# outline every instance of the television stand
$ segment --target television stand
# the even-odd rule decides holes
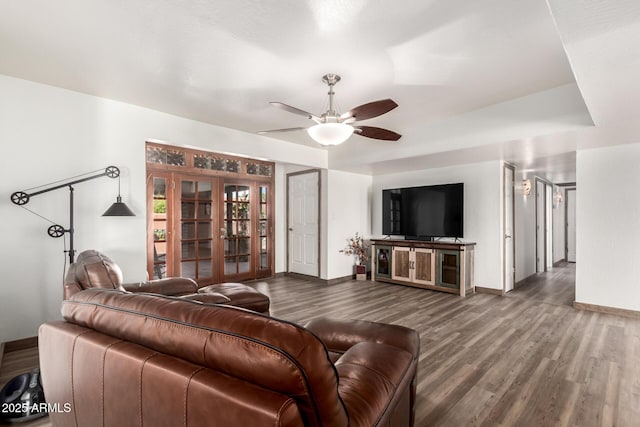
[[[452,293],[462,296],[475,292],[474,271],[474,251],[475,243],[448,242],[413,240],[392,240],[372,239],[372,280]]]

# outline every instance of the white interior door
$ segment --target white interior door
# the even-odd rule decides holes
[[[504,243],[504,268],[503,272],[504,278],[504,292],[513,291],[515,278],[514,251],[514,167],[504,165],[504,231],[503,235]]]
[[[553,223],[552,219],[553,199],[552,186],[546,183],[545,188],[545,257],[545,266],[547,271],[553,267]]]
[[[536,195],[536,272],[545,272],[545,218],[546,214],[545,203],[545,183],[539,180],[536,180],[535,197]]]
[[[566,204],[565,208],[566,216],[566,257],[568,262],[576,262],[576,188],[566,190]]]
[[[319,277],[319,185],[320,175],[318,170],[309,172],[292,174],[288,174],[288,271],[296,273]]]

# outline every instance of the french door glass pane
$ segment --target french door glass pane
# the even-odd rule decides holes
[[[197,247],[198,247],[198,251],[197,255],[198,259],[201,259],[210,258],[212,254],[212,244],[211,240],[207,240],[209,241],[199,241]]]
[[[260,218],[258,230],[260,237],[259,241],[260,245],[259,249],[260,253],[259,260],[259,269],[263,270],[269,268],[268,258],[269,260],[268,237],[268,205],[269,197],[268,192],[269,190],[267,186],[259,186],[260,201],[259,212]]]
[[[211,182],[207,181],[202,181],[198,182],[198,197],[196,197],[200,200],[211,200],[212,196],[212,186]]]
[[[182,180],[180,185],[181,203],[181,270],[180,275],[196,279],[211,277],[212,271],[213,241],[212,228],[212,192],[213,186],[211,181],[200,180],[196,181],[188,180]]]
[[[198,209],[197,210],[197,216],[199,219],[204,218],[210,218],[211,216],[211,202],[198,202],[197,205]]]
[[[198,239],[207,239],[212,237],[211,226],[211,222],[203,222],[199,221],[197,225],[197,235]]]
[[[182,225],[182,239],[193,239],[195,238],[195,234],[196,226],[195,222],[183,222]]]
[[[167,195],[166,191],[167,187],[166,178],[154,177],[153,180],[153,268],[153,279],[166,278],[167,234]]]
[[[229,275],[236,274],[237,272],[237,268],[236,257],[225,257],[224,272],[225,275]]]
[[[224,274],[230,275],[249,272],[251,267],[250,257],[251,251],[251,199],[250,186],[226,183],[224,186],[224,224],[223,228],[226,230],[224,246],[225,261]]]
[[[250,257],[248,256],[242,256],[238,258],[238,272],[241,273],[246,273],[250,271]]]
[[[195,217],[195,203],[193,202],[188,202],[182,201],[181,206],[181,215],[183,219],[194,219]]]
[[[181,257],[183,259],[192,259],[196,257],[196,253],[195,250],[196,246],[195,242],[182,242],[182,246]]]
[[[196,189],[196,184],[194,181],[190,181],[184,180],[186,181],[182,181],[181,188],[181,195],[183,199],[195,199]]]

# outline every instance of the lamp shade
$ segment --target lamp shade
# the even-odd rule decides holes
[[[136,216],[133,212],[122,200],[121,196],[119,194],[117,197],[117,201],[110,206],[103,214],[102,216]]]
[[[354,130],[352,126],[342,123],[321,123],[313,126],[307,129],[308,134],[318,143],[325,146],[334,145],[338,145],[344,142],[353,134]]]

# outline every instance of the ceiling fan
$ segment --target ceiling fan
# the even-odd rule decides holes
[[[333,104],[333,98],[335,94],[333,88],[340,80],[340,76],[336,74],[327,74],[322,77],[323,82],[329,86],[329,107],[327,111],[319,116],[280,102],[270,102],[274,107],[312,119],[316,124],[308,128],[299,127],[269,130],[257,132],[260,134],[296,131],[306,129],[309,135],[317,142],[322,145],[337,145],[343,143],[354,133],[364,137],[381,140],[396,141],[401,138],[401,135],[393,131],[377,127],[357,125],[357,122],[377,117],[390,111],[399,105],[392,100],[388,99],[375,101],[358,106],[340,115],[335,110]]]

